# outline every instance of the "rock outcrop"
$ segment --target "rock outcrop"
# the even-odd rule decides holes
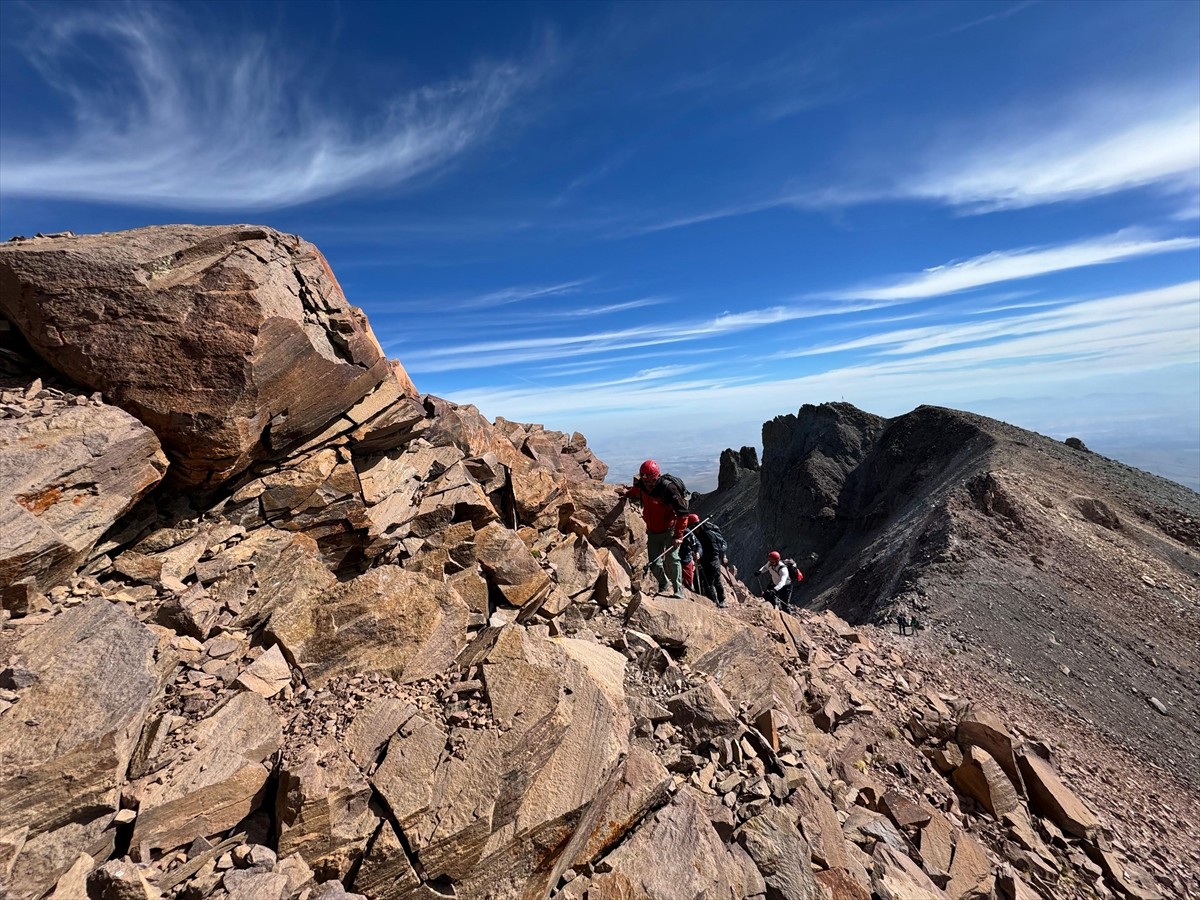
[[[254,226],[174,226],[100,235],[66,236],[11,242],[0,246],[0,311],[53,368],[135,416],[158,435],[173,462],[171,475],[182,484],[215,486],[258,458],[289,448],[319,430],[386,379],[396,377],[361,313],[348,305],[325,259],[314,246],[297,237]]]
[[[1169,637],[1200,630],[1200,495],[1182,486],[1005,423],[960,411],[925,406],[893,419],[882,419],[843,403],[827,403],[764,423],[762,468],[701,499],[694,508],[717,517],[730,543],[730,556],[750,586],[768,548],[795,558],[807,577],[793,597],[809,609],[829,609],[854,622],[892,623],[897,615],[915,616],[955,652],[966,651],[983,671],[1000,668],[1136,746],[1148,762],[1180,772],[1194,785],[1200,785],[1200,756],[1193,724],[1200,719],[1200,691],[1188,674],[1200,667],[1200,644]],[[1174,691],[1175,714],[1154,714],[1165,691]],[[1017,773],[1011,750],[995,757],[1009,775]]]
[[[1148,897],[1195,888],[1195,868],[1173,858],[1139,863],[1107,806],[1075,792],[1075,772],[1047,761],[1048,747],[900,655],[896,638],[825,615],[782,616],[729,579],[726,611],[693,594],[679,600],[650,594],[642,524],[581,437],[507,421],[413,391],[402,370],[376,358],[368,327],[347,308],[315,249],[265,229],[239,226],[30,241],[0,251],[0,306],[65,375],[98,388],[156,435],[182,476],[138,488],[148,455],[130,450],[106,520],[73,502],[56,533],[87,536],[12,592],[0,633],[0,738],[6,757],[0,785],[0,894],[17,898],[233,900],[504,900],[1059,897]],[[195,415],[163,416],[138,392],[186,346],[190,362],[163,378]],[[0,442],[0,498],[18,494],[16,452]],[[222,301],[235,305],[212,332],[198,335],[197,310]],[[130,350],[122,364],[91,358],[98,336]],[[328,390],[293,402],[296,386],[321,377]],[[42,392],[30,371],[18,407]],[[746,458],[738,485],[760,478]],[[3,532],[0,559],[17,558]]]

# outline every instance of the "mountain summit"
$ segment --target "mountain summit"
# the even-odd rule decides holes
[[[1198,890],[1196,845],[1174,823],[1200,820],[1200,800],[1168,774],[1097,765],[1077,719],[1023,701],[1012,680],[946,664],[942,642],[849,623],[831,611],[781,614],[726,574],[729,608],[651,594],[644,522],[582,437],[497,418],[417,391],[399,364],[383,358],[366,318],[349,305],[316,247],[272,229],[240,225],[38,237],[0,247],[0,896],[26,900],[502,900],[868,900],[1160,898]],[[738,511],[727,523],[744,572],[768,540],[812,560],[812,601],[861,619],[908,602],[964,648],[984,646],[954,602],[988,627],[1003,628],[1009,595],[1065,613],[1072,583],[1096,611],[1091,570],[1139,590],[1083,623],[1025,636],[1069,648],[1139,608],[1160,673],[1184,672],[1187,648],[1172,655],[1164,598],[1195,603],[1187,496],[1116,466],[964,414],[926,408],[891,422],[833,405],[772,422],[761,467],[751,452],[730,455],[714,505]],[[1194,724],[1194,698],[1182,686],[1155,697],[1175,737]],[[1095,655],[1072,665],[1092,682]]]

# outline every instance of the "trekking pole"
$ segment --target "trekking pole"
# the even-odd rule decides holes
[[[714,517],[710,516],[694,525],[691,529],[686,530],[680,540],[682,540],[692,533],[702,525]],[[672,546],[662,552],[654,559],[646,563],[648,568],[669,554],[673,548]]]

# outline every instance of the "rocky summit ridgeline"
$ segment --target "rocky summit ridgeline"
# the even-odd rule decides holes
[[[1078,441],[1061,442],[983,416],[927,406],[888,420],[840,403],[811,405],[763,425],[763,462],[726,450],[719,489],[697,505],[723,522],[738,565],[758,567],[762,546],[773,546],[799,559],[808,577],[802,596],[809,608],[831,610],[853,622],[889,622],[901,611],[921,616],[953,648],[1032,687],[1040,695],[1088,720],[1150,761],[1200,788],[1200,577],[1200,493],[1090,452]]]
[[[100,235],[39,237],[0,245],[0,793],[0,897],[67,900],[272,900],[533,898],[695,900],[1170,897],[1197,890],[1195,849],[1134,827],[1090,773],[1061,767],[1074,758],[1053,721],[1005,719],[995,690],[960,681],[928,652],[872,627],[854,629],[831,613],[780,615],[729,581],[730,607],[643,595],[644,525],[582,438],[506,421],[417,392],[399,364],[390,362],[312,244],[262,227],[176,227]],[[1196,822],[1200,808],[1182,794],[1169,813]],[[1143,820],[1157,826],[1164,803]]]

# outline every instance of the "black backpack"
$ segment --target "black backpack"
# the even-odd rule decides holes
[[[703,523],[701,527],[711,544],[717,559],[719,560],[727,555],[728,546],[727,542],[715,522],[708,520]]]
[[[688,491],[682,479],[669,473],[663,473],[659,476],[661,481],[676,488],[686,508],[688,501]]]

